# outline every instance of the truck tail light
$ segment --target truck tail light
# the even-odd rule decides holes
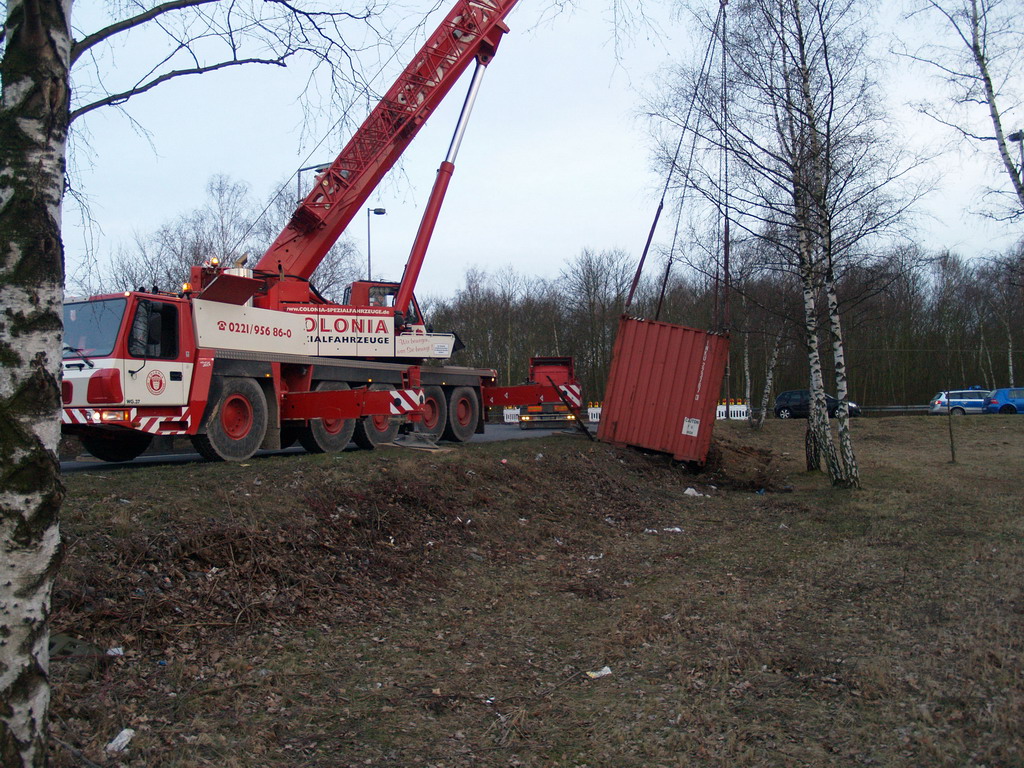
[[[123,409],[104,409],[99,411],[100,421],[104,423],[123,422],[130,422],[130,411]]]
[[[114,367],[97,371],[89,378],[87,392],[87,400],[88,404],[111,403],[120,403],[123,399],[123,392],[120,379],[120,371]]]
[[[66,380],[61,382],[61,393],[62,403],[65,405],[71,404],[73,397],[73,387],[72,382]]]

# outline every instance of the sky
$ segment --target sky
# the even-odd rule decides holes
[[[583,249],[622,249],[639,258],[665,181],[652,168],[652,141],[641,113],[655,73],[677,54],[703,42],[660,7],[653,7],[655,25],[615,44],[612,26],[595,0],[584,9],[545,20],[536,6],[523,2],[506,19],[510,29],[488,69],[416,292],[445,297],[461,287],[466,270],[475,267],[495,272],[508,266],[525,275],[551,279]],[[295,98],[303,73],[256,66],[175,81],[129,102],[125,112],[99,109],[81,122],[87,144],[79,144],[73,158],[96,225],[93,234],[100,258],[131,239],[203,204],[209,177],[219,173],[249,184],[257,198],[264,199],[301,166],[330,161],[342,144],[310,153],[302,138],[303,114]],[[457,86],[406,151],[400,169],[385,179],[367,204],[388,212],[371,218],[373,277],[399,279],[440,161],[444,159],[469,77]],[[966,154],[946,157],[935,167],[941,182],[921,222],[923,243],[930,248],[949,247],[971,257],[1010,245],[1013,235],[965,213],[985,171],[979,160]],[[65,214],[65,244],[69,275],[84,261],[86,235],[70,205]],[[926,144],[938,139],[938,131],[902,107],[900,95],[917,87],[902,81],[895,84],[892,110],[907,119],[907,131]],[[347,233],[365,259],[368,216],[355,217]],[[374,84],[382,93],[409,55],[385,70]],[[127,51],[117,65],[132,65]],[[658,239],[671,236],[663,224]]]

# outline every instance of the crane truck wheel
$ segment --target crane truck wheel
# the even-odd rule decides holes
[[[145,451],[151,443],[152,435],[142,432],[126,431],[115,435],[78,435],[83,447],[94,457],[107,462],[120,462],[131,461]]]
[[[386,415],[364,416],[356,422],[352,440],[360,447],[371,450],[381,445],[393,442],[397,435],[400,427],[398,420]],[[370,391],[394,390],[393,386],[386,384],[374,384],[370,386]]]
[[[310,453],[338,452],[345,450],[352,439],[356,424],[356,419],[314,419],[309,421],[309,425],[300,431],[298,438],[302,446]],[[315,386],[314,391],[338,391],[349,390],[348,384],[335,381],[321,381]]]
[[[448,421],[448,405],[442,388],[438,386],[427,386],[423,388],[424,394],[423,415],[418,432],[429,439],[436,441],[441,438],[447,427]]]
[[[212,461],[240,461],[250,458],[262,445],[268,427],[268,408],[263,390],[255,380],[241,377],[223,377],[215,379],[211,387],[208,410],[204,419],[206,430],[192,437],[194,447],[206,459]]]
[[[458,442],[467,442],[476,431],[479,414],[479,399],[477,393],[472,387],[455,387],[449,394],[448,403],[448,423],[443,432],[443,439]]]

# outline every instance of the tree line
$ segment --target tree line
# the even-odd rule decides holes
[[[986,389],[1017,385],[1024,369],[1020,337],[1024,322],[1024,240],[1018,246],[992,259],[968,260],[951,252],[929,253],[909,247],[886,255],[874,265],[844,271],[836,284],[840,310],[845,319],[845,345],[849,360],[850,398],[864,406],[924,405],[937,391],[978,385]],[[526,377],[528,358],[535,355],[572,355],[588,401],[603,400],[614,338],[636,264],[636,257],[621,250],[584,250],[566,261],[557,279],[539,279],[507,269],[489,273],[478,269],[469,271],[453,296],[426,299],[427,317],[437,330],[456,331],[467,347],[452,359],[458,364],[498,368],[502,383],[515,383]],[[730,333],[732,342],[729,378],[723,384],[722,397],[741,398],[761,409],[766,382],[772,382],[770,392],[808,387],[808,369],[803,347],[804,322],[799,284],[789,276],[769,273],[735,279],[728,298],[731,308],[728,329],[721,324],[721,293],[712,277],[696,269],[673,270],[665,281],[663,264],[642,278],[628,314],[704,329],[717,327]],[[815,334],[828,332],[824,309],[817,316]],[[832,365],[828,350],[823,347],[824,366]]]
[[[749,238],[732,243],[736,268],[728,297],[723,294],[716,263],[695,245],[689,257],[659,253],[650,261],[628,310],[626,302],[639,255],[622,249],[582,248],[578,254],[566,258],[555,279],[542,279],[508,267],[492,272],[479,268],[469,269],[452,295],[420,297],[429,322],[438,330],[457,332],[466,347],[452,358],[456,364],[497,369],[502,383],[513,384],[525,379],[531,355],[572,355],[588,401],[603,400],[618,320],[622,313],[705,329],[729,330],[733,341],[729,379],[723,384],[722,397],[746,399],[758,407],[770,369],[773,391],[806,387],[808,374],[801,338],[801,300],[794,275],[759,262],[759,242]],[[907,245],[841,270],[837,285],[841,316],[845,317],[851,400],[871,406],[922,404],[937,391],[976,385],[985,388],[1015,385],[1024,369],[1020,336],[1024,323],[1024,243],[990,259],[968,259],[951,252],[930,253]],[[188,278],[190,267],[214,258],[234,262],[272,239],[290,211],[290,201],[273,196],[268,215],[246,184],[217,174],[207,183],[207,199],[195,209],[181,214],[113,251],[107,263],[79,276],[72,292],[87,294],[155,287],[172,291]],[[360,277],[363,260],[352,240],[342,239],[312,278],[320,294],[339,299],[347,283]],[[819,314],[815,333],[824,334],[827,319]],[[725,301],[729,306],[727,325],[723,320]],[[832,363],[824,346],[826,368]]]
[[[729,375],[722,388],[722,398],[744,399],[761,409],[766,382],[772,397],[780,390],[807,387],[808,371],[803,346],[802,300],[797,277],[760,260],[761,243],[752,238],[739,238],[732,244],[736,269],[725,296],[715,260],[694,244],[690,256],[655,254],[641,277],[631,307],[626,303],[639,255],[619,248],[585,248],[565,259],[555,279],[540,278],[507,267],[494,271],[470,268],[453,294],[419,297],[428,321],[437,331],[455,331],[466,346],[453,357],[453,364],[496,368],[501,384],[515,384],[527,378],[529,357],[541,355],[572,355],[587,401],[603,401],[619,317],[624,315],[729,332],[732,340]],[[923,405],[937,391],[977,386],[987,389],[1018,384],[1024,369],[1024,247],[1024,242],[988,259],[967,259],[951,251],[932,253],[907,245],[841,269],[837,281],[838,308],[845,321],[851,400],[867,406]],[[235,261],[271,239],[291,209],[275,195],[269,216],[246,184],[217,174],[208,181],[206,200],[196,209],[179,214],[149,233],[136,233],[133,241],[114,250],[107,264],[80,275],[73,292],[88,294],[155,286],[172,291],[188,278],[190,267],[210,260]],[[339,298],[348,283],[361,277],[363,259],[352,240],[342,239],[312,280],[324,296]],[[813,332],[825,335],[827,315],[821,308]],[[825,369],[832,364],[827,347],[822,346]]]

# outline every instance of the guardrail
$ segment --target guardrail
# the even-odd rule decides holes
[[[864,416],[928,415],[929,405],[895,405],[893,406],[861,406],[860,410]],[[744,420],[749,417],[751,410],[747,405],[737,404],[726,405],[722,404],[717,406],[716,419]],[[503,412],[503,423],[519,423],[519,408],[505,408]],[[602,407],[587,407],[587,420],[591,423],[600,423]],[[753,413],[754,417],[758,415],[760,409],[754,408]]]
[[[893,406],[860,406],[861,413],[882,416],[889,415],[927,415],[930,405],[895,405]]]

